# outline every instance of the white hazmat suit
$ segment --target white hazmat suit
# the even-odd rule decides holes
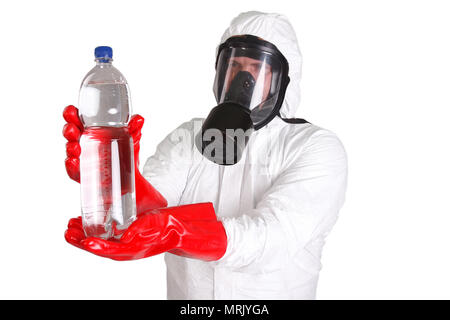
[[[347,160],[344,148],[334,133],[308,123],[287,123],[277,116],[269,124],[252,134],[241,160],[237,164],[230,166],[217,165],[203,157],[195,147],[193,138],[200,128],[202,119],[194,119],[181,125],[160,143],[155,154],[147,160],[143,172],[144,177],[165,196],[170,206],[212,201],[219,220],[223,222],[228,240],[226,253],[219,261],[207,262],[166,253],[165,258],[167,269],[167,295],[169,299],[314,299],[321,265],[320,260],[325,238],[337,219],[338,213],[344,201],[347,176]],[[222,43],[231,36],[246,34],[257,36],[275,45],[288,60],[290,81],[280,113],[283,118],[293,118],[300,101],[301,56],[293,28],[283,15],[255,12],[246,12],[235,18],[222,37]]]

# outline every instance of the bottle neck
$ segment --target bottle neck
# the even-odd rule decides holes
[[[112,66],[112,62],[113,60],[109,58],[97,58],[96,60],[95,58],[96,65],[102,67],[110,67]]]

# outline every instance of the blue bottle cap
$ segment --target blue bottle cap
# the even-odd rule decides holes
[[[100,62],[107,62],[110,60],[112,60],[113,55],[112,48],[108,46],[99,46],[95,48],[95,58],[100,60]]]

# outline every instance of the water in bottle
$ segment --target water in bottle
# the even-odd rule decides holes
[[[128,84],[125,78],[112,64],[112,48],[103,46],[95,49],[96,66],[85,76],[80,89],[79,100],[80,117],[85,129],[80,139],[81,152],[80,162],[81,206],[83,226],[86,236],[100,237],[104,239],[119,238],[136,217],[133,141],[127,129],[127,125],[131,112],[131,107]]]

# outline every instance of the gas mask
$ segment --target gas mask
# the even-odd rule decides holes
[[[195,136],[195,145],[204,157],[219,165],[232,165],[237,163],[241,158],[252,132],[260,129],[270,122],[275,116],[279,115],[279,111],[283,102],[286,89],[289,82],[288,71],[288,62],[278,49],[273,44],[251,35],[245,35],[231,37],[219,46],[218,54],[216,62],[216,75],[214,83],[214,92],[218,105],[212,109],[202,126],[201,131]]]

